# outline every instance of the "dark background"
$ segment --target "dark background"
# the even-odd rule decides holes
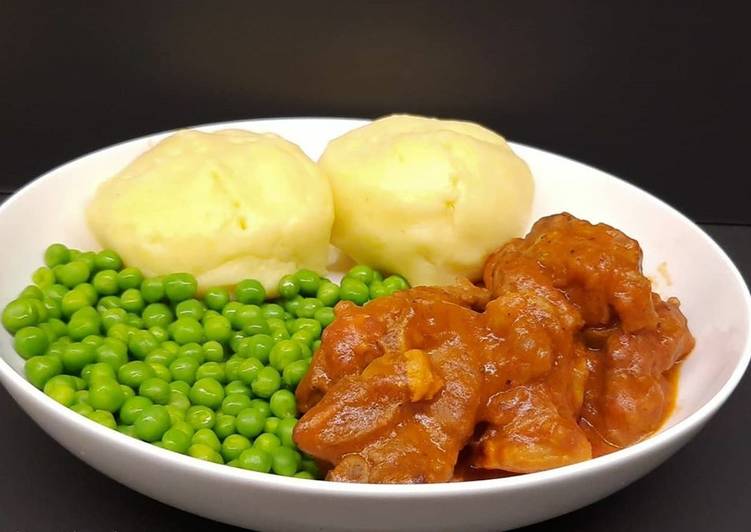
[[[751,216],[747,173],[750,76],[748,19],[734,4],[685,2],[675,4],[578,2],[132,2],[92,6],[85,3],[7,0],[0,5],[0,122],[4,133],[0,148],[0,200],[34,177],[67,160],[118,141],[161,130],[223,120],[301,115],[373,117],[399,111],[479,121],[514,140],[554,151],[591,164],[638,184],[679,208],[713,235],[737,262],[748,279],[751,274]],[[748,408],[751,386],[746,378],[726,407],[694,442],[649,476],[603,502],[529,530],[742,530],[751,522]],[[77,461],[34,426],[1,389],[0,416],[6,429],[0,438],[0,530],[208,530],[214,524],[161,505],[126,489]]]

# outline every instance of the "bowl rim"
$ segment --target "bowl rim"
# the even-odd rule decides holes
[[[576,477],[596,475],[606,470],[623,466],[636,456],[647,455],[670,449],[671,442],[680,441],[703,426],[714,414],[736,388],[751,362],[751,292],[737,267],[726,253],[704,230],[675,208],[649,192],[616,176],[584,163],[556,153],[524,144],[508,141],[512,148],[517,148],[560,159],[563,163],[578,165],[603,177],[618,180],[623,185],[643,194],[651,201],[686,223],[714,250],[729,269],[737,285],[742,291],[745,312],[748,317],[745,342],[740,359],[729,377],[717,393],[695,411],[679,422],[629,447],[579,463],[539,472],[501,478],[429,484],[378,484],[344,483],[293,478],[244,470],[204,461],[166,450],[108,428],[80,415],[55,401],[36,388],[0,357],[0,380],[19,404],[16,394],[21,394],[45,410],[48,415],[59,416],[90,436],[103,439],[110,444],[127,447],[128,451],[161,460],[170,467],[183,468],[216,479],[227,479],[239,484],[246,484],[261,488],[280,489],[303,496],[322,495],[345,495],[349,497],[405,498],[414,499],[429,498],[438,495],[465,497],[492,492],[534,488],[543,484],[564,483]],[[42,185],[46,177],[70,166],[74,166],[84,159],[126,144],[143,142],[185,129],[211,129],[225,127],[241,127],[272,122],[339,122],[357,127],[369,123],[368,119],[313,116],[245,119],[207,123],[156,132],[129,139],[95,150],[59,165],[34,179],[15,192],[0,207],[0,216],[25,193]]]

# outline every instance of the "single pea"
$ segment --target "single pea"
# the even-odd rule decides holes
[[[196,381],[196,373],[199,366],[199,362],[190,356],[179,356],[169,365],[169,369],[172,375],[176,380],[183,381],[191,385]]]
[[[178,356],[190,356],[201,364],[205,361],[205,355],[203,349],[201,345],[195,342],[190,342],[179,347],[178,352]]]
[[[316,477],[314,476],[310,473],[306,471],[299,471],[293,475],[295,479],[296,478],[311,480],[315,480]]]
[[[232,434],[236,433],[236,420],[235,416],[222,413],[217,413],[216,420],[213,430],[218,437],[222,440]]]
[[[268,433],[264,432],[256,437],[253,443],[253,447],[270,453],[275,449],[281,447],[281,442],[277,436],[272,433]]]
[[[117,429],[117,424],[114,417],[111,412],[104,410],[94,410],[93,412],[89,413],[87,417],[92,420],[102,425],[111,429]]]
[[[221,314],[229,320],[233,327],[238,328],[235,324],[236,315],[239,310],[243,307],[243,304],[236,301],[231,301],[227,303],[221,311]]]
[[[96,351],[94,347],[89,344],[85,344],[81,342],[72,342],[65,347],[62,356],[62,362],[66,372],[76,374],[80,373],[85,366],[96,362]]]
[[[316,293],[316,298],[325,306],[332,307],[339,301],[340,289],[336,284],[330,281],[322,281]]]
[[[94,412],[94,408],[90,404],[81,402],[73,403],[69,408],[80,415],[87,417]]]
[[[255,379],[251,384],[251,389],[256,396],[263,398],[269,398],[281,386],[281,378],[279,372],[274,368],[270,366],[267,366],[258,371]]]
[[[224,364],[217,362],[205,362],[204,364],[200,365],[196,373],[196,379],[199,380],[205,378],[210,378],[214,379],[223,385],[227,382]]]
[[[118,425],[116,430],[121,433],[125,435],[133,438],[137,438],[133,425],[125,424],[121,424],[119,425]]]
[[[14,347],[17,353],[25,359],[37,356],[43,355],[47,349],[50,343],[46,333],[40,327],[33,326],[23,328],[16,332],[14,340]]]
[[[100,363],[105,363],[110,365],[115,371],[117,370],[128,361],[127,352],[127,345],[122,341],[112,338],[105,338],[102,342],[96,349],[96,361]]]
[[[316,294],[321,282],[320,277],[317,273],[307,269],[302,269],[293,274],[300,287],[300,293],[304,296],[313,296]]]
[[[186,317],[182,318],[179,318],[167,327],[174,341],[182,345],[189,343],[201,342],[204,335],[203,328],[199,322],[193,318]]]
[[[110,326],[107,330],[107,336],[121,341],[127,344],[131,335],[135,333],[135,330],[130,326],[123,322],[119,323],[116,323]]]
[[[229,320],[222,315],[206,320],[203,325],[204,335],[207,340],[212,340],[216,342],[227,342],[230,338],[232,334],[232,327]]]
[[[272,460],[272,466],[271,468],[274,473],[285,476],[293,476],[298,470],[300,459],[299,453],[290,448],[284,447],[280,447],[271,452]]]
[[[180,347],[177,343],[171,340],[169,340],[162,343],[161,348],[162,348],[176,355],[179,353]]]
[[[299,295],[287,300],[285,300],[283,304],[285,311],[291,314],[296,317],[297,316],[297,312],[304,298]]]
[[[32,282],[42,289],[46,289],[50,287],[55,283],[56,279],[53,270],[45,266],[42,266],[36,270],[32,275]]]
[[[125,310],[121,308],[111,308],[100,311],[102,326],[107,332],[110,328],[110,327],[117,323],[124,323],[125,318],[127,314]]]
[[[240,341],[247,336],[243,331],[236,331],[231,335],[229,342],[230,348],[232,352],[237,353],[239,346]]]
[[[47,312],[48,319],[58,319],[62,317],[62,306],[60,301],[45,296],[42,302]]]
[[[219,341],[215,340],[209,340],[202,345],[205,360],[212,362],[222,362],[224,359],[224,349],[222,345]]]
[[[341,282],[340,291],[340,299],[351,301],[358,305],[362,305],[369,300],[369,289],[367,285],[361,281],[354,279],[345,277]]]
[[[207,290],[204,296],[204,304],[210,309],[221,312],[224,307],[230,300],[230,295],[228,290],[223,287],[212,287]]]
[[[272,329],[271,333],[271,337],[274,343],[277,343],[283,340],[287,340],[291,337],[288,331],[285,326],[285,328],[280,328]]]
[[[122,308],[131,313],[137,314],[140,316],[144,309],[145,305],[141,292],[136,288],[128,288],[120,296],[121,304]]]
[[[288,390],[282,389],[276,391],[271,397],[269,402],[271,410],[274,416],[283,419],[293,417],[297,414],[296,402],[294,394]]]
[[[157,347],[159,348],[154,349],[146,356],[144,360],[148,363],[157,363],[169,367],[173,361],[177,358],[176,354],[162,347]]]
[[[160,440],[165,432],[170,428],[171,422],[169,414],[166,408],[161,405],[153,405],[147,407],[139,414],[134,423],[135,432],[138,438],[148,442],[152,442]]]
[[[183,410],[171,404],[166,404],[168,405],[164,405],[170,417],[170,424],[173,425],[176,423],[182,422],[185,420],[186,410]]]
[[[162,277],[156,277],[152,278],[148,278],[143,280],[140,286],[141,295],[144,301],[149,304],[158,302],[164,299],[165,296],[164,281]]]
[[[159,341],[148,331],[140,330],[131,336],[128,342],[128,348],[133,357],[139,360],[144,360],[148,354],[159,347]]]
[[[300,286],[296,279],[294,275],[284,275],[280,280],[278,286],[278,290],[281,297],[285,299],[290,299],[294,298],[298,294],[300,290]]]
[[[324,306],[322,302],[316,298],[305,298],[303,300],[298,308],[297,313],[298,317],[303,318],[313,318],[316,311]]]
[[[239,368],[241,364],[244,359],[239,355],[232,355],[225,363],[225,374],[228,381],[239,380]]]
[[[252,336],[258,334],[269,334],[270,330],[268,324],[264,318],[259,317],[248,321],[248,322],[243,328],[243,333],[247,336]]]
[[[238,283],[235,288],[235,297],[240,303],[247,304],[253,304],[260,305],[264,300],[266,296],[265,291],[261,283],[253,279],[247,279]]]
[[[284,308],[280,305],[275,303],[265,303],[261,308],[262,315],[267,321],[274,319],[283,319],[285,312]]]
[[[243,451],[250,448],[251,444],[249,439],[239,434],[230,434],[223,441],[221,449],[221,453],[225,460],[229,461],[237,459]]]
[[[280,330],[282,329],[288,332],[287,328],[287,324],[283,316],[284,316],[288,313],[284,312],[284,314],[280,317],[273,317],[267,318],[267,323],[269,328],[272,332],[278,329]]]
[[[313,353],[311,347],[304,343],[299,343],[302,353],[302,359],[311,359]]]
[[[236,417],[235,422],[237,432],[248,438],[254,438],[260,434],[263,430],[265,421],[267,417],[261,409],[249,407],[239,412]]]
[[[374,279],[374,273],[373,269],[365,265],[361,264],[354,266],[347,272],[346,277],[348,277],[362,282],[368,286]]]
[[[200,405],[197,405],[190,407],[186,413],[185,421],[195,430],[206,428],[210,429],[214,426],[216,417],[214,411],[206,406]]]
[[[297,423],[297,419],[293,418],[287,418],[283,419],[280,419],[279,423],[275,432],[284,446],[292,448],[295,448],[295,444],[293,438],[293,434],[295,426]]]
[[[369,287],[369,295],[370,299],[376,299],[380,297],[388,296],[391,293],[387,287],[381,282],[372,282]]]
[[[149,327],[158,326],[166,328],[172,323],[174,316],[170,307],[162,303],[151,303],[145,307],[142,313],[142,317],[145,326]]]
[[[66,323],[59,319],[54,318],[50,318],[48,321],[49,325],[52,327],[54,332],[58,339],[60,339],[63,337],[67,337],[68,332]]]
[[[266,419],[264,426],[264,433],[274,434],[275,436],[279,425],[280,419],[273,416],[271,416]]]
[[[316,338],[320,337],[322,329],[322,324],[317,319],[303,318],[299,318],[292,321],[292,326],[289,332],[295,333],[299,331],[304,331],[308,330],[312,332],[312,335]],[[316,311],[332,311],[327,306]]]
[[[143,381],[139,387],[139,395],[151,399],[153,403],[163,405],[170,403],[171,391],[168,382],[154,376]]]
[[[131,289],[136,289],[140,287],[144,278],[142,273],[138,268],[132,267],[127,267],[118,272],[118,284],[121,291],[125,291]]]
[[[190,408],[191,404],[188,396],[180,391],[175,390],[170,388],[169,402],[168,403],[169,405],[174,407],[185,412]]]
[[[270,454],[262,450],[253,448],[252,447],[242,451],[237,460],[239,467],[247,470],[265,473],[271,471],[273,460]]]
[[[109,412],[115,412],[121,408],[125,400],[125,396],[118,383],[114,378],[99,378],[91,380],[91,384],[89,390],[89,399],[91,406],[98,410],[103,410]]]
[[[121,299],[117,296],[114,295],[102,296],[97,303],[96,308],[98,312],[102,313],[106,310],[111,309],[122,309],[122,303]]]
[[[325,307],[317,309],[314,313],[314,317],[316,321],[320,323],[320,326],[325,327],[329,325],[334,321],[335,317],[334,309],[330,307]],[[320,337],[320,330],[317,336]]]
[[[118,293],[119,289],[117,273],[115,270],[101,270],[95,274],[92,283],[97,292],[102,295],[113,295]]]
[[[39,318],[39,314],[36,306],[29,299],[17,299],[10,302],[5,308],[2,315],[2,322],[4,327],[13,335],[22,328],[37,325]]]
[[[300,344],[294,340],[284,340],[277,343],[272,349],[269,358],[269,362],[272,368],[281,371],[290,363],[295,361],[301,359],[302,355]],[[299,334],[299,331],[294,334]]]
[[[39,389],[43,389],[46,383],[53,377],[62,373],[62,363],[56,356],[36,356],[26,361],[25,366],[25,374],[27,378],[33,385]]]
[[[315,331],[311,329],[302,329],[304,330],[299,330],[291,336],[290,340],[297,342],[301,346],[305,345],[310,346],[317,338],[315,335]]]
[[[408,282],[402,277],[398,275],[392,275],[383,279],[383,284],[389,291],[389,293],[393,293],[397,291],[408,289],[410,287]]]
[[[50,268],[52,268],[58,265],[65,264],[70,260],[70,254],[68,249],[64,244],[58,243],[54,243],[45,250],[44,259],[45,264]]]
[[[101,331],[101,315],[92,307],[86,306],[75,311],[71,317],[67,327],[69,336],[75,341],[80,340],[91,335],[99,335]]]
[[[142,318],[138,314],[130,312],[126,312],[125,323],[135,329],[140,329],[144,328],[144,324]]]
[[[170,384],[171,390],[176,391],[182,393],[187,397],[189,394],[190,389],[190,385],[186,381],[178,380],[173,380]]]
[[[81,375],[87,386],[91,386],[94,380],[101,379],[116,381],[115,373],[111,366],[107,364],[94,362],[85,366],[81,371]]]
[[[92,251],[87,251],[85,252],[81,252],[76,258],[71,260],[79,260],[85,262],[92,273],[95,271],[95,258],[96,254]]]
[[[237,370],[237,376],[241,382],[249,386],[254,382],[258,374],[264,367],[263,363],[254,357],[250,357],[243,360],[240,364]]]
[[[126,400],[135,396],[135,392],[134,391],[131,387],[124,384],[120,384],[120,388],[122,391]]]
[[[253,357],[264,363],[268,363],[271,350],[274,346],[274,342],[272,338],[266,334],[256,334],[249,338],[247,350],[247,356]]]
[[[283,371],[282,377],[285,385],[294,390],[305,375],[309,367],[309,363],[304,359],[292,362],[285,367]]]
[[[90,305],[89,300],[87,295],[82,291],[74,289],[67,292],[63,297],[61,301],[61,310],[64,317],[69,318],[77,311]]]
[[[197,281],[193,275],[186,273],[176,273],[165,276],[164,281],[165,294],[171,302],[176,303],[192,298],[195,294],[197,289]]]
[[[192,437],[181,430],[177,429],[173,426],[164,433],[161,440],[165,449],[183,454],[186,453],[191,444]]]
[[[213,409],[219,408],[224,398],[224,387],[215,378],[200,378],[192,385],[189,397],[193,404],[206,406]]]
[[[192,444],[202,444],[207,446],[218,452],[221,450],[221,443],[215,432],[210,429],[206,428],[197,429],[192,437]]]
[[[151,361],[153,362],[147,362],[147,365],[152,368],[155,377],[159,378],[168,382],[170,382],[173,378],[171,373],[169,369],[163,364]]]
[[[250,304],[239,306],[230,319],[232,327],[236,329],[241,330],[247,325],[262,317],[262,313],[261,309],[258,305]]]
[[[194,458],[219,464],[223,464],[223,460],[220,454],[209,446],[199,443],[197,444],[192,444],[189,448],[187,452],[188,455]]]
[[[211,309],[207,309],[204,313],[204,314],[201,320],[202,324],[206,325],[205,324],[208,319],[211,319],[217,317],[223,317],[221,313],[217,311]]]
[[[144,381],[155,376],[155,373],[151,366],[145,362],[137,360],[135,361],[131,361],[121,366],[118,370],[117,374],[119,382],[127,385],[135,389],[139,388]]]
[[[175,308],[175,313],[178,318],[183,317],[189,317],[197,320],[201,320],[204,314],[206,309],[203,303],[196,299],[192,298],[178,302]]]
[[[237,416],[239,412],[251,406],[251,400],[249,396],[235,392],[234,394],[226,395],[221,406],[221,411],[225,414],[233,416]]]
[[[148,332],[150,332],[157,340],[161,345],[164,342],[169,340],[169,335],[168,331],[164,328],[159,326],[153,326],[148,328]]]
[[[51,286],[45,289],[45,295],[50,298],[60,302],[65,293],[67,293],[68,289],[60,283],[56,283]]]
[[[271,412],[269,402],[261,398],[251,399],[251,408],[254,408],[262,412],[265,417],[271,416]]]
[[[236,394],[241,394],[250,397],[252,393],[250,387],[246,384],[239,380],[234,380],[225,385],[225,396]]]
[[[63,285],[70,289],[78,285],[87,281],[91,273],[91,269],[85,260],[74,260],[53,270],[55,273],[56,279]]]
[[[193,433],[194,435],[195,429],[186,421],[180,421],[173,424],[172,428],[176,430],[180,430],[182,432],[187,435],[188,438],[192,438]]]
[[[94,258],[94,264],[96,269],[100,271],[105,270],[112,270],[116,271],[121,269],[123,265],[122,260],[118,254],[112,250],[106,249],[98,252]]]
[[[43,389],[44,393],[56,401],[66,406],[70,406],[74,402],[76,389],[75,385],[70,377],[66,375],[57,375],[50,378],[45,384]]]
[[[50,345],[45,353],[46,356],[51,356],[58,359],[62,362],[62,355],[65,349],[69,342],[64,341],[70,338],[66,337],[57,340]]]

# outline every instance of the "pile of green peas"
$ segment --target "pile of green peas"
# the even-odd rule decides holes
[[[210,288],[198,299],[196,278],[184,272],[148,279],[136,268],[124,266],[116,251],[84,252],[55,243],[44,252],[45,265],[34,271],[31,283],[2,312],[2,324],[14,337],[15,350],[25,359],[26,378],[51,398],[93,421],[152,444],[200,459],[255,471],[312,479],[321,476],[314,461],[297,450],[292,437],[298,414],[294,390],[307,371],[323,331],[334,319],[334,304],[345,299],[359,305],[409,287],[401,276],[384,276],[365,265],[354,266],[338,285],[307,269],[283,277],[278,284],[279,299],[269,301],[260,282],[250,279],[239,282],[232,293],[225,287]]]

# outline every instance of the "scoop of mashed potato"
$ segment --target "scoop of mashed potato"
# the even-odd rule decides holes
[[[318,164],[331,181],[335,207],[335,220],[332,235],[333,243],[354,259],[385,271],[403,275],[414,285],[452,283],[458,275],[474,280],[480,279],[483,262],[493,250],[524,231],[530,215],[534,186],[529,168],[510,148],[503,137],[474,123],[434,119],[404,115],[396,115],[380,119],[331,141]]]
[[[259,134],[238,130],[226,130],[210,133],[186,130],[167,137],[100,186],[88,209],[89,225],[101,244],[117,251],[128,265],[139,267],[146,275],[153,276],[176,272],[190,272],[198,278],[199,288],[222,285],[232,285],[245,278],[257,278],[272,295],[281,276],[303,268],[325,273],[334,212],[330,186],[316,165],[295,145],[273,134]]]

